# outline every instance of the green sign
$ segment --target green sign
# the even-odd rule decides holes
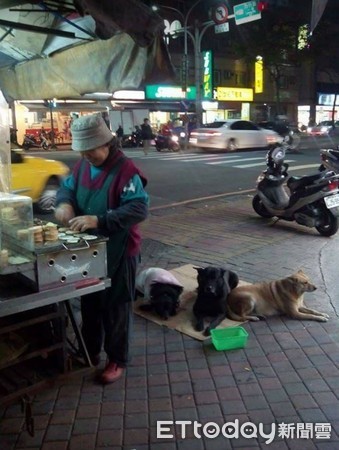
[[[187,87],[187,92],[183,91],[182,87],[178,86],[164,85],[146,85],[145,90],[145,95],[146,99],[153,100],[179,100],[184,99],[195,100],[196,96],[196,87],[192,86]]]
[[[212,51],[204,51],[203,53],[202,51],[203,63],[203,99],[212,99],[213,97],[213,77],[212,56]]]
[[[253,1],[249,1],[241,4],[235,5],[233,10],[234,12],[235,23],[238,25],[260,19],[261,18],[261,14],[258,10],[257,6],[257,2],[258,1],[254,0]]]

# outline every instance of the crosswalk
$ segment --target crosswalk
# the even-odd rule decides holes
[[[152,152],[147,155],[144,155],[142,149],[136,149],[130,150],[128,149],[123,151],[127,154],[126,155],[133,159],[168,161],[176,161],[193,164],[197,163],[204,164],[211,166],[221,167],[225,166],[243,169],[249,169],[253,167],[260,167],[264,168],[266,166],[265,159],[265,153],[245,154],[238,153],[232,154],[228,154],[222,153],[218,154],[200,153],[178,153]],[[294,165],[290,163],[296,163],[296,159],[286,159],[285,162],[290,164],[289,170],[293,171],[301,169],[306,169],[317,168],[320,164]]]
[[[256,156],[233,154],[232,155],[223,153],[218,154],[184,153],[163,153],[159,152],[155,153],[149,153],[147,156],[143,154],[142,149],[138,150],[129,150],[125,151],[126,155],[133,159],[140,159],[149,160],[153,159],[161,161],[178,161],[186,164],[188,163],[193,164],[197,163],[215,166],[227,166],[239,168],[248,168],[260,166],[265,166],[265,158],[264,154]],[[285,162],[291,162],[294,160],[288,160]]]

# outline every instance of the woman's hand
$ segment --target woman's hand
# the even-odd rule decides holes
[[[54,212],[56,220],[60,222],[62,225],[67,226],[69,225],[69,221],[75,216],[75,212],[73,208],[70,204],[62,203],[58,205]]]
[[[79,216],[75,217],[70,220],[69,221],[69,225],[71,230],[83,232],[89,229],[94,229],[98,227],[98,217],[94,215],[86,215],[84,216]]]

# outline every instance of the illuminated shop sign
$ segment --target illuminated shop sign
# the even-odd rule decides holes
[[[218,101],[237,101],[246,102],[253,101],[253,89],[251,88],[243,88],[221,87],[217,87],[217,97]]]
[[[203,98],[206,99],[212,99],[213,97],[213,80],[212,76],[213,72],[212,63],[212,52],[210,51],[204,51],[203,53],[202,51],[203,61]]]
[[[196,87],[192,86],[187,87],[186,93],[181,89],[183,88],[179,86],[161,85],[146,85],[145,90],[146,99],[153,100],[161,100],[168,99],[177,100],[184,99],[195,100],[196,96]]]
[[[332,106],[334,102],[335,96],[335,94],[322,93],[318,93],[318,104],[321,105],[328,106]],[[336,101],[336,105],[339,105],[339,95],[337,95]]]
[[[255,62],[255,93],[263,93],[263,61],[264,60],[260,59]]]

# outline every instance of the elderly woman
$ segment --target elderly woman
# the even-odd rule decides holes
[[[112,383],[121,377],[129,359],[129,347],[130,325],[132,313],[132,302],[134,298],[136,270],[140,249],[140,236],[137,224],[147,218],[148,206],[148,196],[144,189],[146,180],[134,163],[121,152],[115,139],[100,115],[89,115],[75,119],[71,126],[72,136],[72,150],[80,153],[82,157],[75,166],[71,175],[65,179],[58,193],[55,214],[56,219],[65,226],[80,232],[88,231],[108,237],[107,250],[107,264],[108,274],[112,281],[111,286],[101,293],[89,294],[81,298],[82,326],[83,337],[93,364],[98,365],[103,341],[108,360],[106,367],[101,376],[102,383]]]

